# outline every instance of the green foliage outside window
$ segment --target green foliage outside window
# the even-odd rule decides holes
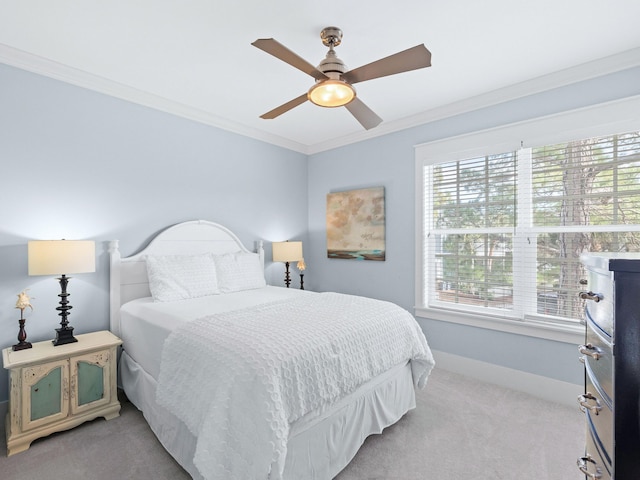
[[[525,232],[526,242],[535,245],[536,285],[537,301],[534,313],[574,319],[579,318],[582,307],[577,295],[579,280],[585,276],[579,255],[586,252],[640,252],[640,131],[623,134],[530,149],[530,156],[521,157],[515,152],[439,164],[432,167],[431,209],[435,246],[435,285],[438,299],[444,302],[507,309],[513,308],[513,262],[524,262],[520,252],[532,251],[517,245],[515,240],[517,232]],[[525,166],[532,184],[522,185],[520,178],[523,170],[517,161],[531,162]],[[518,213],[522,204],[531,210],[519,220]]]

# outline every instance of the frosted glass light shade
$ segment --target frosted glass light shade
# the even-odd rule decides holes
[[[301,260],[303,257],[302,241],[294,241],[292,242],[274,242],[272,246],[273,262],[292,262]]]
[[[95,242],[86,240],[40,240],[40,241],[28,241],[28,275],[62,275],[95,272],[96,267],[95,254]]]
[[[319,82],[312,87],[308,93],[308,99],[315,104],[324,107],[338,107],[347,104],[353,100],[356,96],[355,89],[350,85],[344,81],[331,79]]]

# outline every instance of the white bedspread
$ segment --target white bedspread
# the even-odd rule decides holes
[[[321,411],[365,382],[398,364],[411,360],[414,384],[422,389],[434,364],[433,358],[419,325],[408,312],[392,303],[336,293],[320,293],[291,301],[277,302],[202,318],[180,326],[167,339],[163,348],[156,400],[183,421],[198,439],[194,463],[206,479],[242,480],[253,479],[281,479],[290,424],[310,412]]]

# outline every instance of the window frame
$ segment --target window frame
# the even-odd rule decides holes
[[[415,255],[415,315],[419,317],[570,343],[579,342],[584,333],[584,328],[580,325],[542,316],[527,316],[517,319],[505,312],[487,311],[480,313],[465,310],[458,307],[448,309],[446,305],[430,306],[426,305],[423,256],[430,244],[424,241],[428,225],[423,224],[425,196],[424,167],[428,165],[520,150],[525,148],[556,144],[579,139],[611,135],[640,129],[640,119],[637,114],[640,109],[640,95],[620,100],[596,105],[462,135],[445,138],[415,146],[415,180],[416,184],[415,215],[416,246]],[[529,227],[517,229],[516,235],[528,234]],[[523,266],[514,263],[514,278],[522,278],[515,270]],[[525,214],[519,210],[527,207],[518,201],[518,215]],[[514,287],[514,294],[523,294],[526,290]]]

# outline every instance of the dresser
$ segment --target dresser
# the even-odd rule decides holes
[[[117,396],[116,375],[117,347],[123,342],[108,330],[75,336],[78,342],[55,346],[49,341],[34,343],[31,349],[13,351],[10,347],[3,350],[3,365],[9,372],[9,406],[5,424],[8,456],[28,449],[33,440],[53,433],[71,428],[96,417],[113,418],[119,416],[120,406]]]
[[[640,254],[586,254],[580,258],[588,271],[580,296],[585,300],[585,317],[586,331],[584,344],[579,346],[580,360],[585,366],[585,391],[577,400],[585,415],[586,443],[584,455],[576,462],[587,479],[640,480]]]

